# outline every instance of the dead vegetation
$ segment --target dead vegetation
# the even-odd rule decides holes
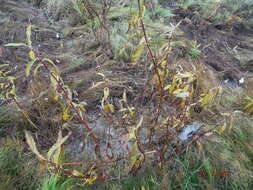
[[[113,2],[104,0],[100,2],[84,1],[49,1],[35,2],[42,8],[39,14],[21,29],[16,27],[14,17],[8,17],[10,21],[4,21],[3,30],[0,34],[1,38],[0,57],[1,91],[0,128],[3,147],[11,147],[5,141],[7,135],[17,136],[22,147],[22,154],[32,151],[47,171],[59,178],[51,178],[43,185],[43,189],[72,189],[71,184],[85,184],[84,189],[198,189],[251,189],[253,176],[252,165],[252,122],[251,117],[253,107],[250,66],[245,67],[241,62],[247,65],[251,59],[245,60],[238,55],[250,55],[252,43],[246,41],[252,33],[247,30],[247,35],[238,31],[231,23],[232,31],[218,27],[213,19],[216,15],[216,11],[204,16],[198,7],[203,8],[201,4],[196,6],[170,5],[171,9],[163,7],[155,1]],[[144,180],[137,184],[132,177],[144,176]],[[12,188],[14,183],[0,184],[5,188]],[[56,23],[43,28],[42,22]],[[66,181],[64,177],[72,177],[78,181]],[[12,0],[3,6],[12,7]],[[29,5],[22,1],[22,10]],[[5,152],[0,152],[0,161],[4,156]],[[11,179],[13,174],[7,172],[7,177]],[[6,110],[11,110],[11,120]],[[24,158],[24,165],[31,159]],[[6,16],[5,12],[0,8],[2,15]],[[0,178],[6,179],[5,172]],[[11,30],[8,37],[6,32]]]

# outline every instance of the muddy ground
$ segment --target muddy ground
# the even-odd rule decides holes
[[[23,75],[23,71],[27,60],[27,53],[25,48],[5,48],[4,44],[12,42],[25,42],[25,28],[29,23],[33,25],[33,32],[32,39],[34,48],[41,56],[54,59],[57,65],[61,70],[63,77],[69,85],[73,84],[78,92],[84,91],[92,85],[92,82],[101,81],[102,76],[91,76],[91,73],[98,72],[98,68],[105,63],[110,66],[114,61],[98,53],[98,55],[88,56],[91,54],[90,50],[95,50],[99,45],[91,34],[85,33],[85,29],[78,22],[75,26],[71,23],[56,19],[50,17],[43,7],[33,6],[25,1],[20,0],[16,1],[6,0],[1,0],[0,13],[1,22],[0,39],[1,52],[0,56],[1,62],[9,64],[19,78],[17,86],[20,94],[25,93],[26,88],[26,80]],[[251,51],[253,50],[253,27],[247,29],[242,25],[234,24],[229,27],[221,25],[217,26],[201,18],[189,10],[185,10],[178,8],[174,11],[175,16],[173,20],[168,20],[168,22],[176,23],[182,20],[180,28],[184,33],[185,40],[195,40],[201,44],[201,49],[202,55],[199,61],[205,63],[210,66],[221,76],[226,79],[237,80],[243,76],[251,73],[253,69],[252,64],[253,59]],[[170,56],[180,58],[185,56],[184,47],[180,47]],[[127,69],[118,64],[118,72],[123,72]],[[73,81],[80,81],[77,85]],[[80,80],[85,78],[85,82]]]
[[[74,19],[65,21],[61,15],[51,15],[47,12],[42,4],[33,5],[23,0],[0,0],[0,61],[5,64],[9,64],[11,70],[17,78],[16,82],[17,92],[20,100],[27,100],[32,102],[31,97],[28,93],[30,92],[31,88],[30,80],[26,78],[24,72],[28,57],[26,48],[6,47],[3,45],[13,42],[26,42],[25,29],[28,24],[32,24],[33,32],[32,36],[33,46],[38,55],[52,59],[60,69],[63,79],[71,88],[77,92],[77,97],[81,103],[84,101],[88,104],[88,114],[91,122],[97,119],[103,87],[109,85],[112,90],[112,96],[116,99],[122,95],[122,88],[127,89],[130,95],[141,91],[140,84],[145,84],[145,79],[142,72],[138,71],[125,63],[113,60],[109,57],[104,55],[99,43],[95,39],[92,34],[85,32],[85,28],[82,27],[80,18],[76,15],[72,15]],[[184,33],[180,40],[195,40],[200,43],[201,55],[197,60],[198,62],[205,63],[218,77],[221,83],[225,82],[233,86],[244,85],[251,85],[253,68],[253,27],[246,28],[242,25],[233,24],[229,27],[225,25],[215,25],[208,21],[201,18],[190,10],[184,10],[180,8],[176,8],[174,12],[175,16],[172,20],[165,21],[169,24],[171,22],[175,24],[182,20],[179,28]],[[170,57],[171,65],[186,58],[187,47],[179,46],[174,49]],[[53,139],[58,130],[56,128],[54,132],[42,133],[42,138]],[[98,88],[92,88],[94,84],[105,81],[105,78],[111,82],[101,84]],[[53,142],[47,142],[43,141],[42,147],[47,147]],[[81,138],[81,132],[77,130],[75,137]],[[243,78],[247,81],[243,84],[239,84],[239,80]],[[38,124],[43,126],[50,125],[45,121]],[[42,87],[46,85],[47,81],[40,81]],[[80,146],[80,144],[74,142],[75,146]],[[6,132],[11,133],[12,130]]]

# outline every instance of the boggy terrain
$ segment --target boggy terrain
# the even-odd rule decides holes
[[[0,54],[1,74],[14,77],[15,97],[3,95],[12,87],[1,86],[0,109],[0,189],[156,189],[253,189],[253,132],[252,128],[253,96],[252,86],[253,42],[252,4],[243,5],[224,20],[217,20],[217,15],[222,14],[227,5],[212,5],[214,9],[207,15],[202,13],[202,4],[185,5],[180,0],[173,4],[168,1],[145,1],[146,13],[138,16],[138,3],[100,1],[102,2],[82,1],[50,1],[0,0]],[[27,76],[28,64],[33,50],[36,60]],[[10,85],[9,80],[3,76],[0,80],[0,84]],[[16,43],[28,43],[32,41],[32,48],[26,45],[20,46]],[[54,78],[55,70],[59,70],[59,82]],[[29,39],[28,32],[31,25],[31,35]],[[143,34],[143,28],[147,38]]]

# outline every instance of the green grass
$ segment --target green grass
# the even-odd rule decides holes
[[[101,190],[99,189],[108,190],[138,190],[144,187],[147,189],[158,190],[158,180],[156,175],[149,173],[151,174],[143,177],[139,176],[130,176],[124,179],[118,180],[114,180],[106,182],[102,184],[85,185],[79,181],[71,179],[62,178],[54,176],[45,180],[41,188],[41,190]]]
[[[12,139],[7,139],[5,143],[1,145],[0,146],[0,169],[1,167],[0,174],[0,189],[7,190],[17,189],[18,190],[34,190],[39,184],[39,176],[37,176],[36,171],[36,162],[32,161],[29,155],[25,154],[22,146],[19,142],[18,140]]]
[[[248,9],[247,7],[252,7],[253,6],[253,2],[250,0],[240,0],[242,1],[234,0],[226,0],[222,1],[212,0],[178,0],[179,5],[180,5],[185,8],[194,8],[194,10],[198,12],[201,16],[201,17],[210,19],[212,22],[222,24],[231,22],[232,20],[235,21],[240,22],[244,22],[247,20],[242,20],[252,14],[252,12],[251,8]]]
[[[102,189],[107,190],[136,190],[143,189],[147,190],[172,189],[188,190],[203,189],[246,190],[253,189],[253,126],[252,116],[244,111],[240,97],[244,96],[244,92],[237,89],[225,89],[216,108],[219,111],[217,115],[222,114],[228,115],[225,121],[220,121],[225,123],[225,131],[221,134],[214,132],[211,136],[200,138],[199,143],[203,146],[201,151],[194,145],[188,149],[185,154],[179,155],[167,162],[163,163],[162,167],[157,167],[146,166],[135,175],[122,176],[122,169],[119,164],[116,168],[111,167],[111,172],[115,174],[116,178],[102,183],[97,183],[90,185],[84,185],[83,181],[65,178],[61,176],[49,176],[45,170],[41,170],[36,169],[38,164],[18,140],[7,138],[0,140],[4,142],[0,146],[0,189],[7,190],[11,189],[24,190],[98,190]],[[124,61],[130,61],[134,46],[140,42],[139,34],[134,30],[126,34],[128,27],[128,5],[125,7],[118,9],[115,5],[109,14],[109,23],[112,27],[110,28],[113,35],[111,41],[115,55],[115,59],[120,59]],[[168,41],[166,33],[171,29],[164,24],[165,18],[171,18],[173,15],[170,10],[166,10],[158,5],[157,9],[151,10],[150,8],[144,18],[144,20],[153,50],[164,46]],[[18,124],[20,115],[15,111],[6,107],[0,107],[0,137],[5,136],[5,132],[14,124]],[[188,8],[194,5],[199,5],[198,10],[205,19],[212,14],[213,1],[210,0],[206,1],[202,0],[192,1],[188,0],[183,2],[185,7]],[[243,1],[239,4],[240,1],[230,1],[226,0],[225,5],[226,10],[222,16],[220,11],[214,18],[218,21],[228,18],[243,6],[252,1]],[[193,58],[200,57],[201,53],[200,47],[197,43],[193,43],[190,47],[189,55]],[[72,69],[79,66],[82,62],[80,59],[72,60]],[[203,117],[205,127],[214,127],[214,125],[208,124],[208,117]],[[224,171],[229,171],[225,176],[220,174]],[[205,172],[202,177],[199,172]],[[194,116],[191,120],[198,120]],[[211,12],[202,12],[207,9]],[[77,6],[76,11],[81,11]],[[44,176],[48,176],[44,181]],[[86,80],[85,78],[79,81]]]
[[[7,106],[4,105],[0,106],[0,137],[4,137],[6,135],[5,132],[8,128],[13,127],[16,125],[19,125],[21,121],[20,114],[14,106]],[[16,122],[13,122],[14,121]]]
[[[45,181],[42,186],[41,190],[71,190],[73,189],[71,184],[70,183],[71,179],[63,180],[59,180],[61,179],[55,176],[52,176],[52,177],[46,180]]]

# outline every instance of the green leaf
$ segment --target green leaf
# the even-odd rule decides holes
[[[7,47],[14,47],[27,46],[27,44],[23,43],[9,43],[4,45]]]
[[[9,66],[9,64],[0,64],[0,68],[4,67]]]
[[[26,66],[25,73],[26,73],[26,77],[29,77],[31,68],[36,61],[38,59],[34,58],[36,59],[30,61]]]

